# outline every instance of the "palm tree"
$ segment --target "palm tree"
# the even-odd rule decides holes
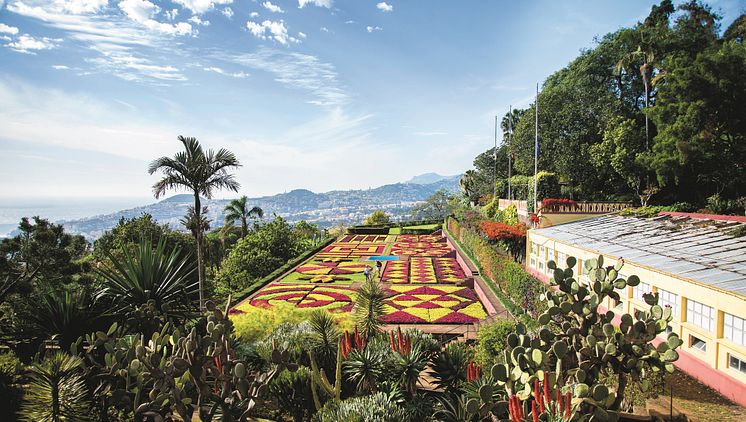
[[[161,157],[151,162],[148,171],[151,175],[159,171],[163,174],[163,178],[153,185],[154,197],[159,198],[169,190],[180,189],[186,189],[193,192],[195,217],[199,222],[202,210],[200,194],[209,199],[215,190],[228,189],[237,192],[240,186],[228,169],[240,167],[240,163],[233,153],[222,148],[217,151],[210,150],[204,151],[196,138],[179,136],[178,140],[183,144],[184,150],[177,153],[172,157]],[[204,306],[204,263],[201,245],[204,231],[199,227],[194,233],[197,246],[198,275],[199,285],[200,307]]]
[[[91,405],[83,374],[83,361],[78,357],[65,354],[61,352],[55,352],[40,363],[32,365],[30,369],[31,382],[24,394],[23,401],[19,414],[21,421],[46,422],[75,421],[91,421]]]
[[[649,119],[647,111],[649,107],[650,93],[652,89],[655,55],[654,51],[649,47],[644,49],[639,45],[637,50],[627,54],[617,63],[615,73],[621,77],[622,70],[640,58],[642,59],[642,63],[639,68],[645,91],[645,101],[644,105],[645,111],[646,151],[650,149],[649,136]]]
[[[245,237],[248,232],[248,227],[247,220],[252,217],[263,218],[263,212],[262,208],[255,206],[248,210],[247,199],[246,195],[239,198],[231,200],[224,209],[225,215],[225,225],[233,226],[238,219],[241,223],[241,238]]]
[[[355,311],[355,315],[357,322],[361,327],[367,338],[372,338],[379,330],[382,324],[379,319],[385,314],[384,305],[385,293],[379,284],[375,281],[371,279],[363,284],[358,293]]]

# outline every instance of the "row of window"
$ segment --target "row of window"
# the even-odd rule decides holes
[[[714,308],[688,298],[686,308],[686,321],[698,327],[711,332],[715,330],[716,313]],[[723,337],[736,344],[746,346],[746,320],[728,313],[724,313],[723,332]],[[681,309],[681,296],[661,288],[657,289],[659,297],[659,305],[666,307],[670,307],[674,316],[679,317]],[[641,282],[633,288],[633,297],[640,301],[644,301],[643,294],[652,292],[651,284]],[[551,272],[543,259],[531,256],[529,261],[531,267],[547,274]],[[554,249],[542,246],[532,242],[531,247],[532,254],[543,258],[545,249],[551,259],[554,255]],[[559,266],[564,266],[567,255],[561,252],[557,251]],[[615,308],[623,308],[623,301],[615,301]],[[623,274],[619,274],[620,278],[626,278]],[[587,277],[581,276],[581,280]],[[622,293],[622,297],[627,296]]]
[[[746,359],[736,356],[732,354],[728,353],[728,367],[740,372],[746,375]],[[695,336],[690,336],[690,347],[694,349],[698,350],[704,353],[707,349],[707,343],[703,340]]]

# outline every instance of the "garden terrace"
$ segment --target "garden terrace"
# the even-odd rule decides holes
[[[471,324],[486,318],[495,305],[483,303],[490,300],[474,290],[474,282],[459,262],[456,250],[449,246],[440,230],[426,235],[406,234],[399,235],[383,234],[350,234],[344,235],[289,271],[278,277],[233,308],[232,314],[242,314],[252,307],[269,308],[286,303],[298,308],[318,308],[340,313],[352,312],[358,291],[365,281],[365,267],[369,265],[373,273],[377,262],[381,262],[381,273],[376,275],[386,295],[384,302],[386,314],[380,320],[386,324],[431,324],[436,332],[451,332],[459,324]]]

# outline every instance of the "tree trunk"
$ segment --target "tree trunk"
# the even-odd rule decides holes
[[[620,372],[618,375],[618,383],[615,401],[611,404],[610,410],[618,410],[621,404],[624,399],[624,394],[628,381],[626,373]]]
[[[640,71],[643,79],[645,90],[645,119],[646,141],[646,149],[648,152],[650,148],[649,141],[649,119],[647,113],[648,108],[649,104],[650,82],[652,74],[652,67],[649,63],[645,63],[641,66]]]
[[[195,234],[195,238],[197,245],[198,277],[199,300],[200,310],[204,310],[204,272],[202,250],[202,237],[201,214],[201,204],[198,190],[195,190],[194,209],[196,222]]]
[[[241,238],[247,237],[246,236],[248,231],[247,224],[247,219],[245,215],[241,217],[241,225],[242,223],[241,230]]]

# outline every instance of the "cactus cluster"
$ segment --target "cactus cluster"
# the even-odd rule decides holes
[[[249,370],[244,362],[238,359],[231,345],[231,322],[227,317],[228,305],[224,312],[208,301],[206,307],[205,332],[201,333],[195,326],[186,334],[168,322],[150,337],[129,335],[115,323],[107,332],[97,332],[80,339],[71,346],[71,354],[76,355],[82,350],[100,377],[105,380],[107,401],[126,412],[132,412],[137,420],[161,420],[168,415],[175,413],[183,420],[212,420],[219,411],[224,421],[234,420],[233,415],[244,421],[256,405],[260,403],[270,381],[283,370],[295,371],[299,366],[289,362],[289,352],[273,350],[269,371]]]
[[[516,414],[534,415],[534,405],[542,416],[545,412],[532,389],[539,381],[554,395],[573,394],[571,408],[578,411],[581,420],[598,421],[614,421],[618,419],[618,412],[628,380],[641,380],[641,386],[644,391],[649,383],[644,379],[649,372],[674,371],[673,362],[678,359],[677,349],[683,342],[673,333],[655,347],[651,342],[664,331],[671,320],[671,309],[659,306],[657,294],[644,294],[644,300],[650,306],[648,310],[621,315],[618,326],[614,326],[615,313],[599,311],[599,306],[607,296],[619,300],[619,294],[616,290],[638,285],[641,279],[634,275],[625,279],[618,276],[624,262],[605,267],[601,257],[586,261],[584,271],[590,282],[581,282],[574,278],[575,258],[567,258],[567,269],[560,269],[552,260],[547,265],[554,271],[550,289],[541,295],[549,307],[538,319],[541,326],[535,333],[529,333],[523,324],[517,324],[514,333],[509,334],[502,359],[490,369],[488,379],[480,380],[483,385],[478,394],[467,401],[466,409],[469,414],[483,417],[490,413],[503,418],[511,407]],[[615,392],[602,383],[603,378],[612,375],[617,377],[618,387]],[[494,392],[495,388],[505,390],[505,401]],[[523,402],[520,412],[515,407]]]

